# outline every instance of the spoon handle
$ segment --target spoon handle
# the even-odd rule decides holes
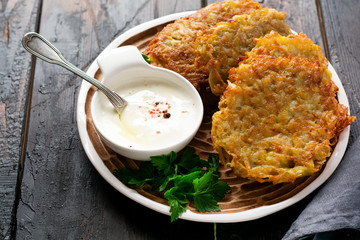
[[[28,32],[30,33],[25,34],[22,40],[22,44],[25,49],[32,54],[41,59],[49,63],[59,65],[65,68],[94,85],[99,89],[104,90],[103,85],[93,78],[88,75],[80,69],[75,66],[69,62],[62,56],[61,52],[46,39],[38,33],[32,32]]]
[[[30,32],[25,34],[22,40],[22,44],[25,49],[32,54],[41,59],[47,62],[52,64],[56,64],[61,66],[72,72],[78,76],[84,79],[96,87],[106,95],[114,106],[116,110],[120,113],[125,106],[126,106],[127,102],[117,94],[109,89],[100,82],[86,73],[69,62],[62,56],[61,52],[46,39],[38,33]]]

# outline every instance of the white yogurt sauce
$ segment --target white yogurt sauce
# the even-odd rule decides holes
[[[193,100],[190,95],[174,84],[154,81],[136,81],[116,90],[117,93],[128,101],[128,104],[122,113],[120,117],[109,102],[105,97],[100,98],[101,113],[100,124],[104,133],[116,142],[119,141],[127,143],[129,147],[140,148],[168,146],[190,134],[191,128],[198,114]]]

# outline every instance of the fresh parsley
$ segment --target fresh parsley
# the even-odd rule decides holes
[[[149,65],[151,62],[151,61],[148,56],[142,53],[141,52],[143,59],[144,57],[144,59]]]
[[[146,183],[150,184],[152,190],[163,192],[165,197],[169,202],[171,217],[172,222],[179,218],[182,213],[186,211],[186,206],[190,203],[194,203],[195,208],[200,212],[220,211],[219,203],[230,189],[228,184],[219,180],[218,168],[219,164],[218,156],[210,155],[208,161],[203,160],[196,154],[194,148],[187,148],[181,156],[174,152],[167,155],[152,156],[150,161],[141,163],[139,169],[133,169],[121,168],[114,171],[114,175],[125,184],[141,187]]]

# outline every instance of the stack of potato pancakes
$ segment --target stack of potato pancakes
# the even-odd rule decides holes
[[[331,154],[332,149],[341,131],[356,119],[348,115],[348,109],[337,101],[336,94],[338,89],[331,79],[328,63],[322,53],[320,48],[303,34],[293,34],[285,22],[285,13],[263,7],[259,4],[250,0],[240,0],[235,2],[228,0],[223,2],[212,4],[187,17],[179,19],[165,27],[149,44],[145,52],[154,65],[167,68],[177,72],[189,80],[204,97],[210,91],[221,99],[218,105],[219,109],[212,117],[212,126],[211,135],[214,148],[218,151],[221,163],[231,167],[236,175],[262,182],[271,182],[275,184],[283,182],[294,182],[296,178],[307,176],[319,171]],[[203,98],[206,106],[206,98]]]

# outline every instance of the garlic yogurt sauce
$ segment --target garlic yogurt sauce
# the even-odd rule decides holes
[[[101,127],[105,134],[111,138],[114,142],[119,142],[126,143],[129,147],[140,148],[148,148],[155,147],[159,148],[169,146],[191,134],[193,124],[198,115],[195,104],[191,95],[175,84],[170,82],[152,80],[134,81],[114,91],[127,100],[128,104],[123,111],[120,116],[104,96],[99,103],[107,107],[101,107]]]

